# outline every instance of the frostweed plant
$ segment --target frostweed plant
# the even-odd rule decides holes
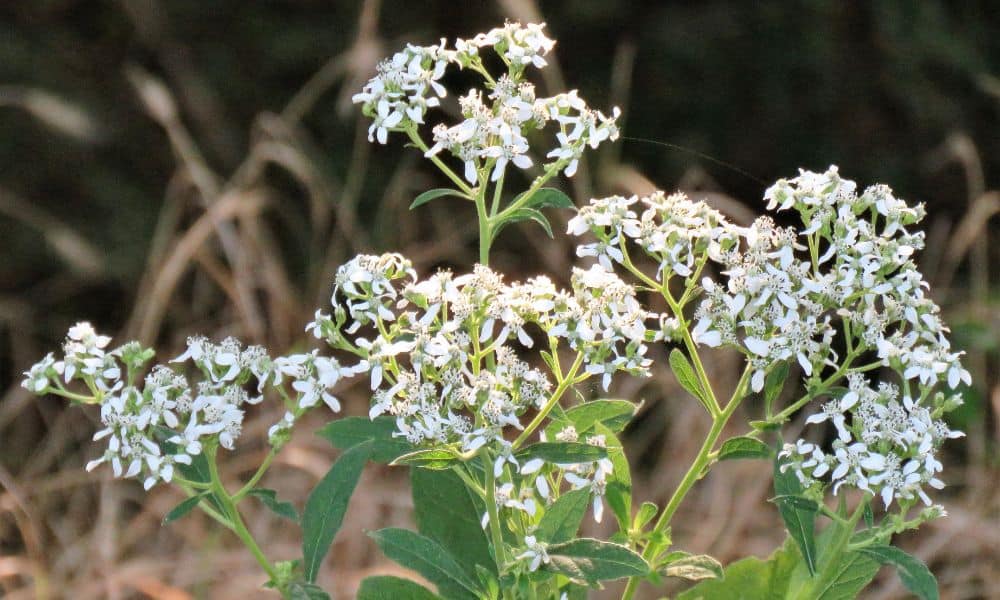
[[[372,576],[361,583],[358,598],[580,598],[606,581],[624,580],[623,599],[631,599],[642,581],[659,586],[666,577],[696,581],[680,598],[816,598],[856,596],[884,563],[897,567],[905,585],[920,598],[937,598],[936,582],[924,564],[890,544],[894,535],[946,514],[930,495],[943,486],[942,445],[962,434],[949,428],[944,415],[962,402],[957,388],[971,383],[913,258],[923,245],[923,206],[909,206],[881,184],[861,191],[834,168],[777,182],[763,194],[770,215],[740,227],[706,204],[680,193],[591,199],[567,222],[583,264],[556,278],[570,283],[565,289],[543,274],[517,283],[489,267],[490,246],[503,226],[531,219],[553,234],[542,208],[576,208],[568,197],[544,183],[574,173],[584,150],[618,138],[617,108],[609,116],[588,107],[575,91],[541,98],[529,78],[555,46],[542,25],[509,24],[466,40],[405,48],[384,62],[354,100],[372,120],[368,138],[383,145],[400,133],[455,185],[420,194],[411,208],[448,195],[473,203],[479,226],[479,262],[463,272],[420,273],[401,254],[359,255],[336,270],[330,307],[318,310],[305,330],[331,348],[272,358],[264,348],[195,336],[176,360],[148,368],[154,352],[133,342],[108,351],[110,340],[83,322],[70,329],[60,357],[51,353],[24,374],[26,389],[100,407],[101,428],[93,437],[107,446],[86,469],[108,464],[116,477],[139,477],[147,490],[161,482],[176,485],[189,496],[165,520],[199,508],[238,536],[267,573],[269,586],[289,598],[326,598],[316,579],[366,461],[409,467],[417,531],[388,528],[370,534],[385,556],[420,574],[436,591],[397,576]],[[689,491],[719,460],[764,459],[774,463],[774,501],[790,539],[767,560],[750,558],[728,565],[674,548],[670,523]],[[687,473],[662,508],[648,501],[634,508],[629,467],[619,435],[639,408],[630,400],[592,397],[620,378],[650,376],[661,346],[679,383],[705,410],[710,428]],[[258,484],[306,411],[323,404],[338,413],[335,387],[350,377],[364,377],[371,391],[368,415],[334,419],[319,432],[343,453],[306,500],[303,514]],[[284,416],[266,432],[270,450],[256,471],[235,493],[224,486],[218,475],[219,449],[236,449],[246,411],[264,402],[280,402]],[[302,557],[273,563],[246,528],[238,504],[250,495],[303,528]],[[433,110],[449,98],[443,81],[450,69],[473,70],[483,83],[458,97],[458,122],[433,125],[429,144],[422,133]],[[744,368],[734,389],[721,389],[705,364],[724,349],[742,356]],[[745,412],[758,414],[743,434],[721,441],[723,432],[749,397]],[[784,443],[781,428],[802,409],[810,436]],[[615,529],[607,541],[578,535],[587,515]],[[513,194],[503,184],[512,170],[532,176],[525,190]],[[665,312],[642,303],[653,296]]]

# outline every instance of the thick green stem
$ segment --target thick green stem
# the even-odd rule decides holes
[[[751,370],[746,368],[730,400],[724,410],[713,418],[713,423],[696,457],[654,525],[650,543],[645,548],[642,555],[648,561],[652,561],[662,549],[661,544],[655,541],[666,529],[683,500],[697,481],[701,479],[712,460],[713,449],[725,426],[740,404],[744,397]],[[638,587],[641,578],[631,578],[621,599],[631,600]]]
[[[277,450],[272,448],[269,452],[260,466],[251,478],[237,493],[232,496],[234,502],[238,502],[255,487],[267,470],[276,456]]]
[[[565,376],[561,376],[557,387],[545,405],[535,416],[529,424],[513,443],[511,448],[514,450],[518,449],[540,425],[558,402],[567,389],[574,384],[576,375],[583,361],[583,353],[578,352],[574,362]]]
[[[232,497],[228,493],[222,483],[218,471],[215,448],[206,448],[205,452],[209,468],[213,492],[225,510],[225,515],[231,523],[231,529],[241,540],[257,561],[261,567],[272,581],[277,580],[277,572],[275,568],[267,558],[247,528]]]

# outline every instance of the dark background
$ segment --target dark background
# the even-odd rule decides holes
[[[760,211],[763,188],[777,178],[834,164],[861,186],[883,181],[909,202],[927,202],[928,248],[919,260],[976,380],[954,422],[970,436],[952,447],[943,501],[953,515],[901,541],[937,571],[946,598],[983,598],[1000,593],[996,549],[1000,543],[997,443],[1000,252],[996,248],[1000,179],[1000,13],[995,2],[640,2],[578,1],[418,2],[45,0],[0,4],[0,466],[0,592],[15,597],[236,597],[256,594],[259,578],[230,540],[195,518],[166,530],[156,521],[179,497],[164,488],[145,498],[133,483],[82,474],[95,415],[30,397],[18,387],[21,371],[58,344],[70,323],[87,318],[122,341],[136,336],[169,356],[193,330],[267,343],[275,353],[306,344],[300,328],[328,298],[331,273],[358,251],[403,250],[424,273],[438,264],[466,268],[475,260],[475,217],[447,204],[408,214],[409,200],[441,179],[395,136],[386,147],[366,143],[367,124],[349,101],[380,60],[404,44],[467,37],[510,20],[544,20],[557,44],[552,66],[537,79],[543,94],[576,87],[595,108],[623,107],[623,139],[589,156],[579,176],[560,185],[580,204],[592,195],[681,188],[702,195],[738,219]],[[782,536],[759,467],[726,467],[695,495],[674,540],[725,560],[774,548]],[[653,387],[616,390],[651,400],[630,435],[640,498],[662,500],[678,479],[705,426],[665,375]],[[520,226],[501,237],[495,265],[512,275],[568,272],[572,244]],[[368,529],[407,518],[404,480],[379,470],[359,488],[370,497],[355,519]],[[350,522],[331,559],[328,583],[349,590],[370,569],[389,569]],[[299,502],[333,456],[306,433],[273,486]],[[198,548],[214,547],[211,564],[247,570],[245,587],[223,588]],[[293,556],[295,537],[275,524],[260,524],[260,535],[282,539]],[[881,577],[871,597],[904,597],[892,577]],[[364,389],[348,389],[347,412],[364,412]],[[222,226],[205,217],[210,208],[224,214]],[[725,378],[728,364],[722,356],[714,369]],[[275,415],[264,412],[258,430]]]

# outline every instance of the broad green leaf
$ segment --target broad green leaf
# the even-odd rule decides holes
[[[204,492],[190,497],[181,502],[166,514],[163,520],[163,524],[171,523],[185,516],[193,510],[208,493]]]
[[[296,581],[289,584],[285,590],[285,597],[289,600],[329,600],[330,596],[320,587],[312,583]]]
[[[818,502],[812,499],[799,495],[781,495],[768,500],[779,505],[786,504],[790,507],[802,511],[806,511],[816,513],[820,511],[820,506]]]
[[[535,191],[529,200],[525,204],[526,207],[539,209],[548,207],[563,208],[574,208],[575,206],[572,200],[563,192],[554,188],[544,187]],[[515,202],[521,199],[523,194],[515,198]]]
[[[601,423],[597,423],[594,427],[594,432],[599,435],[603,435],[606,441],[608,456],[614,468],[608,478],[605,493],[605,497],[622,531],[628,530],[632,509],[632,486],[629,463],[619,439],[610,429]]]
[[[366,417],[348,417],[335,420],[330,422],[317,433],[327,440],[335,447],[342,450],[346,450],[367,441],[372,441],[370,460],[380,463],[388,463],[400,456],[412,452],[415,448],[402,438],[392,436],[397,431],[395,419],[388,416],[380,416],[373,420]]]
[[[799,509],[788,502],[778,502],[779,512],[789,534],[796,543],[810,574],[816,574],[816,558],[815,525],[816,511]],[[782,473],[780,460],[776,460],[774,464],[773,476],[775,493],[777,497],[788,496],[801,496],[802,486],[791,468]]]
[[[791,574],[799,558],[797,551],[786,543],[784,547],[776,551],[766,560],[755,557],[746,558],[728,565],[724,570],[723,578],[704,581],[678,595],[676,600],[712,600],[721,599],[760,600],[785,600]]]
[[[462,198],[468,200],[468,196],[457,190],[446,188],[437,188],[422,193],[413,201],[409,207],[410,211],[437,198],[447,196],[452,196]]]
[[[516,456],[521,463],[536,458],[541,458],[546,462],[558,464],[574,464],[592,462],[607,457],[608,453],[606,449],[593,445],[580,442],[539,442],[526,447],[517,452]]]
[[[559,544],[550,545],[547,550],[551,561],[545,566],[546,570],[559,573],[578,583],[595,583],[599,581],[635,577],[645,577],[649,572],[649,566],[641,556],[625,546],[588,538],[582,538]]]
[[[485,506],[480,498],[466,486],[460,477],[452,471],[437,471],[426,469],[411,469],[411,486],[416,524],[420,533],[438,542],[451,553],[471,577],[478,578],[477,567],[484,567],[495,574],[496,566],[489,549],[487,534],[481,526],[481,517],[485,510]]]
[[[658,506],[654,503],[646,500],[640,507],[633,521],[633,529],[640,530],[646,526],[656,515],[658,511]]]
[[[368,577],[363,580],[358,590],[356,600],[440,600],[438,596],[426,588],[413,581],[393,576],[382,575]]]
[[[818,553],[817,574],[813,575],[809,573],[806,565],[800,561],[792,573],[789,585],[789,597],[813,600],[854,600],[858,595],[871,581],[879,569],[878,563],[870,558],[858,552],[835,552],[838,542],[847,527],[833,521],[816,539]]]
[[[870,500],[866,500],[864,507],[863,516],[866,526],[869,528],[873,527],[874,521],[874,516]]]
[[[586,489],[567,491],[561,496],[548,508],[537,526],[536,535],[540,541],[555,544],[565,542],[574,538],[590,504],[591,496],[590,491]]]
[[[768,445],[757,439],[745,436],[738,436],[726,440],[722,445],[718,453],[718,461],[738,459],[768,459],[772,457],[772,450]]]
[[[639,405],[627,400],[613,399],[600,399],[577,405],[566,410],[565,418],[573,424],[578,433],[582,434],[588,431],[597,423],[601,423],[614,432],[620,432],[631,421]]]
[[[551,225],[546,217],[539,211],[535,209],[522,207],[512,211],[501,220],[493,225],[492,234],[493,239],[496,239],[502,229],[508,225],[514,223],[527,220],[532,220],[541,225],[550,238],[554,238]]]
[[[875,545],[864,548],[859,551],[881,564],[894,566],[904,586],[922,600],[938,600],[939,594],[937,580],[924,562],[896,547],[887,545]]]
[[[310,494],[307,500],[302,517],[303,545],[303,571],[308,582],[314,582],[320,566],[341,526],[351,496],[372,450],[372,442],[364,442],[344,452]]]
[[[477,598],[478,586],[465,572],[454,557],[437,542],[429,538],[408,530],[396,528],[388,528],[369,533],[383,553],[390,559],[407,568],[412,569],[437,586],[439,594],[449,599]]]
[[[716,559],[707,555],[688,555],[677,557],[660,570],[663,576],[681,578],[693,581],[699,581],[707,579],[723,579],[723,567]]]
[[[703,404],[707,410],[710,408],[704,392],[692,366],[683,352],[676,348],[669,353],[669,364],[679,384]]]
[[[298,514],[293,504],[286,501],[279,501],[275,490],[263,488],[256,488],[247,493],[257,498],[271,510],[276,514],[297,523],[298,521]]]
[[[390,464],[394,466],[405,465],[427,469],[438,470],[442,470],[449,469],[457,464],[459,459],[455,451],[444,448],[432,448],[418,450],[400,456],[393,460]]]

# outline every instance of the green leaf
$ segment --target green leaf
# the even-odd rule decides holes
[[[490,553],[487,535],[479,523],[486,507],[479,497],[467,487],[460,477],[452,471],[437,471],[426,469],[411,469],[411,488],[416,522],[420,533],[438,542],[451,553],[471,577],[478,578],[477,567],[485,567],[495,575],[496,565]]]
[[[577,405],[567,409],[565,416],[574,426],[579,434],[584,434],[596,424],[601,423],[616,433],[621,431],[632,419],[639,405],[627,400],[615,399],[600,399]]]
[[[723,567],[716,559],[707,555],[688,555],[678,557],[667,564],[661,571],[664,576],[681,578],[693,581],[699,581],[707,579],[723,579]]]
[[[746,558],[728,565],[724,570],[724,578],[704,581],[678,595],[676,600],[709,600],[733,598],[743,600],[784,600],[792,572],[798,560],[798,553],[787,544],[782,548],[776,551],[766,560],[755,557]]]
[[[190,497],[181,502],[166,514],[163,520],[163,524],[167,524],[177,520],[185,516],[193,510],[208,493],[204,492]]]
[[[517,452],[516,456],[521,463],[536,458],[541,458],[546,462],[558,464],[574,464],[592,462],[607,457],[608,453],[606,449],[589,444],[578,442],[539,442],[526,447]]]
[[[887,545],[872,545],[858,551],[862,553],[881,564],[894,566],[901,580],[908,590],[922,600],[938,600],[939,594],[937,580],[924,562],[896,547]]]
[[[726,440],[722,445],[719,451],[718,456],[718,461],[740,459],[768,459],[772,457],[772,450],[768,445],[761,441],[751,437],[743,436],[738,436]]]
[[[522,207],[514,210],[509,213],[501,220],[493,225],[492,234],[492,238],[495,239],[503,228],[510,224],[527,220],[532,220],[541,225],[550,238],[554,238],[553,232],[550,224],[547,218],[539,211],[535,209]]]
[[[257,498],[271,510],[276,514],[297,523],[298,521],[298,514],[293,504],[286,501],[278,501],[275,490],[263,488],[256,488],[247,493]]]
[[[358,590],[356,600],[440,600],[438,596],[426,588],[413,581],[399,577],[382,575],[368,577],[363,580]]]
[[[388,463],[400,456],[412,452],[415,448],[401,437],[394,437],[393,433],[397,431],[394,417],[380,416],[373,420],[366,417],[346,417],[329,422],[317,434],[326,439],[335,447],[342,450],[346,450],[367,441],[372,441],[372,446],[370,460],[380,463]]]
[[[302,518],[303,542],[303,571],[308,582],[314,582],[320,566],[341,526],[351,496],[372,450],[372,442],[366,442],[355,446],[343,453],[309,495]]]
[[[789,365],[787,361],[782,361],[775,366],[767,375],[765,379],[764,389],[765,407],[765,414],[770,416],[773,404],[780,394],[788,377]]]
[[[323,589],[316,585],[311,583],[297,581],[289,584],[285,590],[285,597],[289,600],[329,600],[330,596]]]
[[[548,508],[537,526],[536,535],[540,541],[555,544],[569,541],[576,535],[591,500],[591,495],[588,489],[580,489],[567,492],[561,496]]]
[[[806,511],[816,513],[820,511],[820,506],[818,502],[810,498],[799,495],[781,495],[768,500],[779,505],[786,504],[790,507],[802,511]]]
[[[396,528],[386,528],[369,534],[387,557],[405,567],[412,569],[437,586],[439,594],[449,599],[477,598],[478,586],[465,572],[454,557],[435,541],[412,531]]]
[[[599,581],[635,577],[645,577],[649,572],[649,566],[641,556],[625,546],[588,538],[582,538],[559,544],[550,545],[547,550],[551,561],[543,568],[549,571],[561,574],[575,582],[591,584]]]
[[[539,209],[548,207],[563,208],[574,208],[575,204],[565,193],[557,189],[548,187],[544,187],[537,190],[525,204],[526,207]],[[521,196],[518,196],[514,201],[520,200]]]
[[[833,521],[816,539],[818,551],[817,569],[820,575],[811,575],[803,561],[794,569],[789,585],[789,597],[823,600],[854,600],[858,595],[871,581],[879,569],[878,563],[861,553],[844,551],[839,544],[848,526]]]
[[[797,545],[810,574],[814,575],[816,571],[816,558],[815,525],[816,511],[803,510],[787,502],[779,502],[777,507],[788,532]],[[774,488],[776,497],[791,496],[800,496],[803,490],[801,484],[791,468],[781,472],[781,461],[777,459],[774,464]]]
[[[686,390],[703,404],[708,411],[709,409],[709,404],[701,385],[689,361],[682,351],[676,348],[669,353],[669,364],[679,384]]]
[[[447,196],[459,197],[467,200],[469,199],[467,195],[457,190],[446,188],[437,188],[422,193],[413,201],[409,207],[410,211],[437,198]]]
[[[428,449],[422,449],[402,455],[393,460],[390,464],[394,466],[405,465],[427,469],[438,470],[444,470],[449,469],[454,466],[459,462],[459,458],[456,452],[446,448],[432,448]]]
[[[640,507],[633,521],[633,529],[640,530],[654,518],[658,511],[658,506],[654,503],[646,500]]]

